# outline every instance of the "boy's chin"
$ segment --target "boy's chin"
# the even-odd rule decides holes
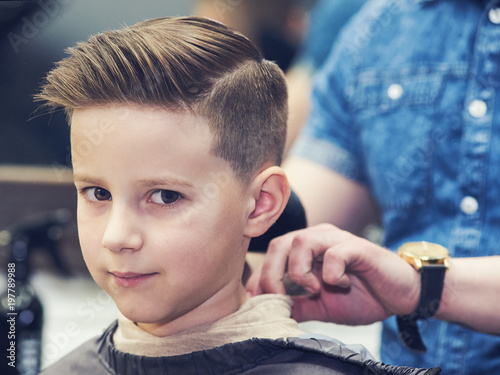
[[[180,317],[174,316],[171,320],[160,314],[158,314],[144,306],[137,305],[136,307],[142,311],[135,311],[118,306],[121,316],[132,322],[137,326],[147,332],[157,336],[163,336],[165,332],[169,331],[178,325],[174,322]]]
[[[158,323],[158,320],[154,318],[156,317],[150,316],[151,315],[143,312],[132,312],[125,309],[119,307],[120,314],[125,318],[130,321],[134,322],[137,325],[150,325]]]

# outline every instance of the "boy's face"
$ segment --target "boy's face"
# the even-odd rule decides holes
[[[212,138],[206,119],[180,112],[174,113],[166,110],[129,108],[122,106],[75,110],[72,118],[71,137],[75,184],[78,191],[78,221],[80,242],[85,261],[94,279],[114,300],[122,313],[148,331],[159,336],[167,335],[203,322],[215,320],[236,310],[245,298],[241,278],[248,238],[244,234],[246,221],[253,208],[248,190],[235,178],[226,161],[210,153]]]

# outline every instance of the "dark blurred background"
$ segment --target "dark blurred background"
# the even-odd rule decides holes
[[[91,35],[104,30],[118,28],[150,18],[164,16],[187,15],[195,12],[219,19],[234,27],[238,28],[261,46],[269,59],[278,61],[282,68],[286,69],[292,60],[304,28],[303,5],[309,5],[312,1],[278,0],[187,0],[182,1],[166,0],[42,0],[38,1],[0,1],[0,164],[51,165],[55,163],[69,166],[69,152],[68,129],[61,114],[35,117],[34,113],[36,106],[32,101],[32,96],[37,90],[43,76],[52,67],[54,62],[64,57],[64,49]]]
[[[32,100],[32,96],[36,91],[44,75],[52,67],[54,62],[64,57],[64,49],[93,34],[106,29],[118,28],[148,18],[166,15],[180,15],[189,14],[193,1],[132,1],[110,0],[105,1],[93,0],[42,0],[40,1],[0,1],[0,164],[9,164],[51,165],[55,163],[69,165],[69,133],[64,117],[60,113],[49,116],[33,117],[36,106]]]

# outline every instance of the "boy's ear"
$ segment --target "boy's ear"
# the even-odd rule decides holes
[[[251,184],[252,194],[254,205],[253,209],[248,218],[244,234],[249,237],[257,237],[265,233],[269,228],[279,217],[285,208],[290,195],[290,189],[287,178],[284,172],[280,167],[272,166],[259,173],[253,180]]]

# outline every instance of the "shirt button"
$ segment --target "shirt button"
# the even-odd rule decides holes
[[[468,214],[474,214],[478,209],[478,203],[476,199],[470,196],[465,196],[462,200],[460,204],[460,208],[463,213]]]
[[[496,8],[490,10],[488,15],[491,22],[495,24],[500,24],[500,8]]]
[[[396,84],[391,84],[388,89],[387,92],[388,97],[393,100],[396,100],[402,97],[404,91],[403,87],[399,84],[395,83]]]
[[[485,102],[481,100],[475,100],[470,103],[468,108],[470,115],[476,118],[480,118],[484,116],[485,115],[487,111],[487,107]]]

